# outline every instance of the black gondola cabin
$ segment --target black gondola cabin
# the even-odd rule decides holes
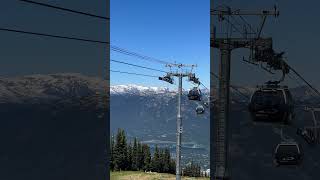
[[[199,89],[196,87],[195,87],[189,91],[188,95],[188,99],[190,100],[194,100],[201,101],[201,93],[200,89]]]
[[[292,96],[287,86],[269,85],[263,86],[257,88],[253,94],[250,101],[249,106],[249,110],[251,114],[253,120],[262,120],[272,122],[281,122],[286,124],[290,122],[294,115],[294,105]]]
[[[205,110],[206,109],[202,106],[200,105],[196,107],[196,113],[199,114],[203,114]]]
[[[300,165],[302,161],[303,155],[303,153],[301,145],[295,142],[283,142],[279,144],[276,147],[274,154],[274,162],[276,166],[283,165]]]

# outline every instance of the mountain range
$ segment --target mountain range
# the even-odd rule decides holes
[[[1,179],[11,179],[6,177],[19,176],[17,171],[29,180],[39,176],[45,179],[63,179],[71,173],[94,167],[103,167],[103,152],[96,150],[106,148],[99,145],[104,143],[106,122],[104,117],[107,82],[101,78],[69,73],[65,74],[33,75],[17,77],[0,78],[0,111],[2,124],[0,132],[0,140],[2,144],[0,160]],[[272,155],[274,146],[281,141],[274,125],[252,124],[245,105],[237,102],[247,102],[243,96],[231,89],[232,105],[230,115],[230,131],[231,135],[230,146],[232,165],[232,173],[235,179],[245,180],[258,179],[303,179],[310,180],[320,176],[318,169],[320,165],[320,158],[317,147],[310,147],[299,137],[295,133],[296,128],[301,126],[312,117],[308,113],[298,109],[297,117],[293,126],[284,128],[284,132],[302,144],[306,152],[303,165],[297,169],[282,167],[278,168],[272,167]],[[167,88],[155,87],[148,87],[130,84],[132,85],[118,85],[110,87],[110,115],[111,131],[114,135],[118,127],[125,129],[129,138],[138,137],[142,142],[172,145],[175,141],[177,104],[176,92]],[[208,156],[200,156],[209,153],[210,135],[210,128],[209,109],[202,115],[197,115],[195,109],[201,102],[189,101],[186,96],[187,90],[182,97],[183,134],[182,139],[184,147],[191,149],[192,158],[208,162]],[[320,100],[305,86],[290,89],[293,95],[297,105],[309,104]],[[245,95],[250,97],[255,88],[251,87],[238,87],[238,91]],[[95,174],[79,177],[79,180],[97,176]],[[80,163],[76,166],[70,166],[83,161],[91,162],[85,165]],[[50,166],[41,166],[48,161],[52,162]],[[203,89],[204,97],[208,97],[209,93]],[[25,168],[30,166],[35,168],[32,170]],[[54,169],[60,165],[62,169]],[[182,160],[187,158],[185,153]],[[189,152],[185,148],[182,152]]]

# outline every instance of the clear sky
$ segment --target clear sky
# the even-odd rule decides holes
[[[197,74],[204,83],[209,87],[209,32],[210,28],[209,21],[209,0],[134,0],[111,0],[111,44],[125,48],[142,54],[169,61],[198,64]],[[40,73],[75,72],[93,75],[101,75],[104,70],[104,66],[106,62],[106,47],[93,44],[16,34],[5,32],[0,32],[1,63],[0,70],[0,76]],[[320,2],[316,1],[307,2],[276,0],[269,1],[259,0],[254,1],[246,0],[237,1],[233,0],[224,1],[220,0],[213,0],[216,5],[223,3],[233,7],[252,10],[258,9],[272,9],[274,4],[278,4],[280,12],[279,18],[269,17],[262,35],[274,37],[274,48],[279,51],[286,51],[289,63],[294,67],[314,85],[320,86],[320,78],[316,75],[319,71],[319,62],[318,57],[320,37],[320,27],[318,21],[318,9]],[[0,26],[2,27],[70,36],[74,36],[100,40],[106,40],[107,30],[106,22],[88,17],[58,11],[47,8],[35,6],[17,1],[3,0],[1,7]],[[259,69],[241,62],[242,56],[248,54],[241,50],[236,50],[233,56],[231,80],[236,84],[253,85],[264,82],[269,78],[279,78],[267,74]],[[43,2],[100,15],[105,15],[107,11],[106,1],[96,0],[89,1],[83,0],[73,0],[67,1],[59,0],[51,1],[43,1]],[[152,78],[111,73],[111,84],[127,84],[131,83],[154,86],[166,86],[167,84]],[[165,69],[162,64],[151,63],[112,52],[111,58],[160,69]],[[129,67],[111,62],[111,69],[158,75],[163,75],[161,73]],[[260,19],[251,19],[253,23],[258,24]],[[218,57],[217,50],[213,56]]]
[[[175,61],[187,64],[197,64],[196,74],[205,85],[209,88],[210,76],[209,78],[210,65],[209,67],[210,55],[209,39],[210,29],[210,21],[209,10],[210,0],[204,0],[199,1],[195,0],[131,0],[111,0],[111,7],[110,11],[111,23],[111,44],[145,55],[168,61]],[[160,81],[155,78],[145,77],[115,73],[111,73],[111,85],[122,84],[136,84],[148,86],[162,86],[173,87],[167,83]],[[163,64],[149,62],[117,53],[111,51],[111,59],[118,60],[163,70],[167,70]],[[111,62],[111,69],[139,73],[154,75],[163,75],[163,73],[138,68]],[[188,86],[183,87],[188,89]]]
[[[1,61],[0,72],[0,76],[12,76],[30,74],[71,72],[99,76],[105,71],[106,55],[106,46],[89,43],[70,40],[63,40],[59,39],[18,34],[0,31],[0,55]],[[0,27],[17,29],[21,30],[78,37],[105,41],[107,36],[107,21],[85,16],[38,6],[22,2],[9,0],[2,0],[0,8]],[[57,0],[53,1],[47,0],[42,0],[42,2],[99,15],[105,16],[108,11],[106,0]]]
[[[273,37],[273,46],[276,51],[285,51],[288,62],[294,68],[315,86],[320,87],[319,69],[320,65],[319,57],[320,45],[319,47],[320,37],[319,15],[318,10],[320,5],[320,1],[307,1],[303,2],[295,0],[294,1],[276,0],[267,1],[263,0],[249,1],[251,0],[243,0],[239,1],[231,0],[226,1],[220,0],[214,0],[214,5],[217,6],[223,4],[228,5],[235,9],[239,8],[243,10],[258,10],[267,9],[272,10],[275,3],[277,4],[281,15],[276,20],[273,16],[268,18],[263,31],[263,37]],[[241,62],[243,56],[247,57],[248,53],[243,50],[235,50],[233,55],[232,64],[232,72],[231,79],[234,84],[245,85],[253,85],[260,84],[270,79],[279,79],[280,75],[271,75],[254,66]],[[248,21],[257,26],[262,21],[258,18],[249,18]],[[218,58],[218,51],[214,51],[214,62],[217,72]],[[289,79],[286,83],[292,86],[296,86],[298,84]]]

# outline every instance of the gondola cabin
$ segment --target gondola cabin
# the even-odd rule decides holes
[[[249,110],[254,121],[258,120],[262,120],[270,122],[281,122],[286,124],[290,122],[294,115],[294,105],[292,96],[287,86],[268,85],[266,86],[261,86],[257,88],[251,97],[249,105]]]
[[[199,114],[203,114],[205,112],[205,108],[202,106],[200,105],[196,107],[196,113]]]
[[[295,142],[282,142],[276,146],[274,153],[274,163],[276,166],[285,165],[300,165],[302,161],[303,157],[303,151],[301,145]]]
[[[200,89],[199,89],[196,87],[195,87],[189,91],[188,95],[188,99],[191,100],[201,101],[201,93]]]

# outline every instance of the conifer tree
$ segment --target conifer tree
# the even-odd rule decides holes
[[[159,171],[160,167],[159,169],[160,164],[159,159],[160,161],[160,153],[158,148],[157,145],[155,147],[154,154],[152,158],[151,165],[152,171],[156,172],[160,172]]]
[[[137,147],[138,145],[137,156],[137,164],[138,170],[142,170],[144,162],[143,164],[143,157],[142,146],[140,142],[138,142]]]
[[[116,138],[116,142],[114,150],[114,169],[117,170],[126,170],[128,166],[127,159],[127,145],[126,136],[124,130],[120,129],[118,129],[118,132]]]
[[[159,166],[158,164],[159,168],[158,166],[158,172],[162,173],[163,171],[164,173],[164,161],[165,163],[164,153],[163,149],[159,149]]]
[[[136,171],[137,169],[138,171],[138,156],[137,158],[138,154],[138,145],[137,138],[134,138],[134,141],[132,149],[132,170]]]
[[[170,169],[169,173],[174,174],[175,174],[176,170],[176,161],[172,159],[170,162]]]
[[[191,164],[186,166],[184,169],[183,173],[185,176],[196,177],[200,177],[201,175],[201,170],[200,165],[193,162],[191,162]]]
[[[132,170],[132,158],[133,160],[132,151],[132,146],[131,142],[127,144],[127,161],[128,165],[127,170]]]
[[[114,169],[114,148],[115,144],[114,139],[114,135],[111,136],[110,149],[111,147],[110,152],[110,170],[113,171]]]
[[[116,136],[112,136],[111,140],[111,149],[110,168],[113,172],[113,170],[130,170],[137,171],[142,170],[147,171],[151,170],[152,171],[161,173],[163,172],[168,173],[175,174],[175,160],[171,159],[170,150],[167,148],[164,149],[160,148],[156,145],[152,156],[150,148],[147,144],[143,144],[136,139],[138,138],[134,138],[134,142],[132,144],[131,142],[127,143],[127,140],[125,132],[123,129],[118,129]],[[200,174],[200,167],[196,166],[192,163],[191,167],[186,167],[185,172],[189,172],[190,175],[195,176],[196,174]]]
[[[164,159],[163,162],[163,172],[168,173],[169,173],[170,169],[170,162],[171,164],[170,160],[171,162],[170,151],[167,147],[164,151],[163,158]]]
[[[143,153],[143,159],[144,163],[142,164],[144,164],[143,169],[145,171],[149,171],[150,169],[151,163],[150,165],[151,161],[151,155],[149,146],[145,144],[142,145]]]

